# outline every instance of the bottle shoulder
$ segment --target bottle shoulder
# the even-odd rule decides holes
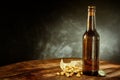
[[[87,31],[86,31],[83,36],[96,37],[100,37],[99,34],[96,30],[93,31],[91,30]]]

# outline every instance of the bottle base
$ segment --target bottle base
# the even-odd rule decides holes
[[[99,76],[98,71],[93,71],[95,72],[91,71],[83,71],[84,76],[85,75],[92,76],[98,76],[98,74]]]

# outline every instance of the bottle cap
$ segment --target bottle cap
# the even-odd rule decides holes
[[[103,77],[107,75],[106,74],[103,70],[99,70],[98,72],[99,76]]]

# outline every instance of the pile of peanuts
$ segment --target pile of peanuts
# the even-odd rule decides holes
[[[63,76],[64,75],[67,77],[72,77],[70,76],[76,75],[76,77],[81,77],[82,73],[82,71],[80,67],[76,66],[67,66],[60,72],[58,72],[55,74]]]

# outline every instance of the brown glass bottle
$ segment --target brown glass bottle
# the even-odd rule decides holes
[[[98,32],[97,34],[96,25],[96,17],[95,13],[96,11],[96,7],[94,6],[88,6],[88,14],[87,23],[87,27],[86,31],[83,36],[83,57],[82,55],[83,62],[83,74],[87,75],[91,75],[94,76],[98,75],[99,65],[99,44],[100,38]]]

